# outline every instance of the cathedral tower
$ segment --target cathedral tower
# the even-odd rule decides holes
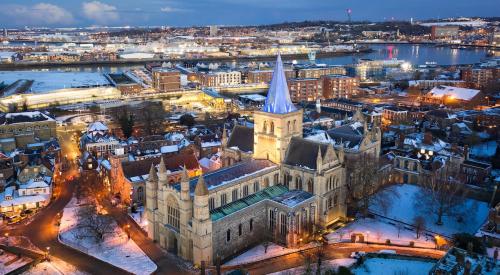
[[[303,111],[296,108],[291,101],[281,58],[282,57],[278,54],[274,70],[272,79],[265,103],[262,110],[254,112],[254,158],[261,159],[268,159],[279,164],[283,160],[291,138],[295,136],[302,137],[303,125],[302,127]]]
[[[149,172],[149,176],[146,182],[146,216],[148,223],[147,229],[149,237],[153,239],[157,240],[157,236],[158,232],[155,232],[156,216],[156,212],[158,208],[158,175],[153,163],[152,164]]]
[[[193,262],[199,266],[203,260],[208,265],[212,264],[212,222],[210,217],[208,201],[209,192],[204,180],[203,175],[200,175],[195,189],[194,200],[194,210],[192,223],[193,229]]]

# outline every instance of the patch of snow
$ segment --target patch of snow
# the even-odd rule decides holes
[[[341,259],[336,259],[332,260],[324,261],[322,265],[322,270],[328,270],[333,269],[337,270],[340,266],[349,267],[353,265],[356,261],[355,259],[349,258],[343,258]],[[273,273],[270,273],[270,275],[300,275],[307,274],[305,265],[300,267],[294,268],[281,271]],[[313,271],[317,269],[316,268],[317,264],[312,264],[311,267]]]
[[[357,267],[352,270],[354,274],[358,275],[371,274],[398,274],[415,275],[428,274],[436,262],[431,261],[413,260],[394,259],[372,258],[367,258],[363,264]]]
[[[250,263],[270,258],[292,253],[317,246],[315,243],[310,243],[303,246],[299,248],[287,248],[273,243],[269,243],[267,248],[267,253],[263,244],[258,245],[245,252],[229,261],[224,264],[225,266],[240,265],[238,264]]]

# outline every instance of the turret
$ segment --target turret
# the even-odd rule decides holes
[[[203,175],[200,175],[195,189],[194,198],[194,218],[197,219],[201,220],[205,220],[209,218],[209,214],[208,199],[209,192],[204,180]]]
[[[318,152],[317,156],[316,165],[317,167],[316,168],[318,173],[321,173],[322,171],[323,158],[322,157],[321,146],[318,146]]]
[[[162,155],[160,158],[160,161],[158,169],[158,175],[159,183],[162,184],[166,184],[167,182],[167,172],[166,167],[164,162],[164,158]]]
[[[147,227],[148,234],[152,239],[157,239],[157,232],[154,231],[154,225],[156,220],[155,213],[158,207],[158,176],[154,165],[152,162],[149,174],[149,176],[146,182],[146,217],[148,221],[148,229]]]
[[[190,200],[190,185],[188,172],[186,167],[184,164],[181,179],[181,200]]]
[[[226,131],[225,124],[224,124],[222,132],[221,143],[222,148],[225,148],[227,144],[227,135]]]
[[[209,191],[204,180],[203,175],[200,175],[194,193],[194,213],[192,221],[193,233],[193,262],[198,265],[203,261],[207,264],[212,264],[212,223],[210,216],[208,201],[209,195]]]

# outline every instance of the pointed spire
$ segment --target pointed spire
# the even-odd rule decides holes
[[[221,145],[224,147],[226,147],[227,143],[227,135],[226,131],[225,122],[223,128],[222,132]]]
[[[323,159],[322,156],[321,147],[322,146],[318,145],[318,152],[317,156],[316,165],[317,167],[316,168],[318,172],[321,172],[322,168]]]
[[[187,182],[189,181],[189,177],[187,169],[185,165],[183,167],[181,179],[181,182]]]
[[[159,158],[161,159],[159,164],[159,168],[158,169],[159,173],[163,175],[165,172],[166,174],[166,167],[164,161],[164,157],[162,156]]]
[[[281,114],[293,112],[297,110],[297,109],[291,101],[287,83],[280,54],[278,53],[276,64],[274,70],[272,79],[269,88],[266,100],[262,110],[265,112]]]
[[[158,176],[153,162],[151,165],[151,167],[149,173],[149,181],[154,182],[158,181]]]
[[[209,192],[204,180],[203,174],[202,173],[199,177],[197,184],[195,188],[195,196],[205,196],[209,194]]]

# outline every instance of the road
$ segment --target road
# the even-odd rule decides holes
[[[349,258],[352,252],[358,251],[371,252],[376,252],[384,249],[395,250],[398,254],[402,254],[412,256],[427,257],[439,259],[446,253],[438,250],[402,247],[383,245],[369,245],[357,243],[337,243],[328,245],[323,249],[324,256],[324,260],[328,260],[344,258]],[[315,255],[314,253],[315,249],[310,249],[309,253],[297,252],[286,255],[275,257],[254,263],[231,266],[223,266],[221,270],[225,271],[237,269],[242,269],[247,271],[252,275],[267,274],[305,265],[306,254]]]

